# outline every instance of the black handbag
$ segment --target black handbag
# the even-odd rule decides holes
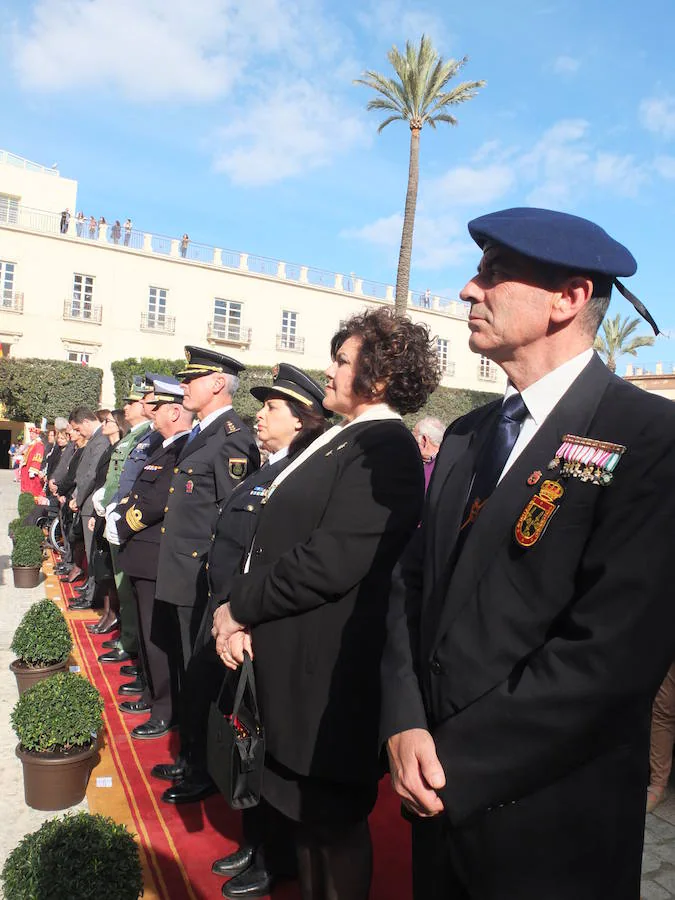
[[[83,541],[83,527],[80,510],[79,510],[74,513],[68,532],[68,540],[71,544]]]
[[[244,809],[256,806],[260,802],[265,753],[264,731],[258,708],[253,667],[249,654],[245,652],[243,661],[232,700],[233,676],[226,676],[216,701],[211,703],[207,735],[207,768],[210,775],[232,809]]]

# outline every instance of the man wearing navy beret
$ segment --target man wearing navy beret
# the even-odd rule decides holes
[[[387,742],[393,782],[413,823],[414,896],[423,900],[638,900],[648,772],[648,743],[651,701],[675,653],[675,609],[670,588],[675,541],[675,405],[638,389],[611,374],[591,349],[614,285],[659,332],[646,308],[616,277],[632,275],[638,266],[629,251],[591,221],[553,211],[520,207],[487,215],[469,222],[469,232],[483,252],[478,270],[460,294],[469,304],[469,347],[501,366],[509,378],[505,396],[461,418],[448,429],[436,461],[422,522],[394,578],[383,678],[382,740]]]

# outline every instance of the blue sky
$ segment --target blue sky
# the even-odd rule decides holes
[[[132,0],[5,0],[2,11],[1,147],[47,165],[57,162],[62,175],[79,180],[78,206],[87,214],[133,220],[135,227],[173,236],[188,232],[192,240],[393,283],[407,175],[409,131],[397,122],[377,136],[378,114],[365,112],[369,91],[352,83],[366,68],[388,72],[387,49],[428,32],[443,57],[470,57],[461,77],[488,81],[476,99],[456,110],[460,125],[422,132],[420,191],[411,287],[453,298],[474,269],[480,255],[466,233],[466,221],[487,211],[517,205],[550,206],[592,218],[631,248],[640,270],[627,284],[649,307],[666,335],[640,354],[638,364],[675,361],[675,312],[670,298],[671,214],[675,198],[675,67],[672,50],[675,10],[671,0],[615,1],[610,5],[586,0],[484,0],[479,4],[383,0]],[[610,311],[630,315],[633,307],[617,295]]]

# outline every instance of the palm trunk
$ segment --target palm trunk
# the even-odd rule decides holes
[[[610,352],[608,355],[607,364],[608,369],[612,374],[616,374],[616,360],[614,355]]]
[[[411,128],[409,172],[404,217],[397,274],[395,306],[396,314],[405,315],[407,311],[413,238],[419,175],[419,148],[420,128]]]

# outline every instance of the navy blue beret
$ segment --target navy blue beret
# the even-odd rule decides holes
[[[530,258],[546,264],[558,265],[583,272],[598,272],[612,277],[633,275],[637,269],[637,264],[631,253],[596,224],[583,218],[565,213],[546,209],[521,207],[503,210],[482,216],[468,223],[469,232],[478,245],[483,247],[486,242],[493,241]]]

